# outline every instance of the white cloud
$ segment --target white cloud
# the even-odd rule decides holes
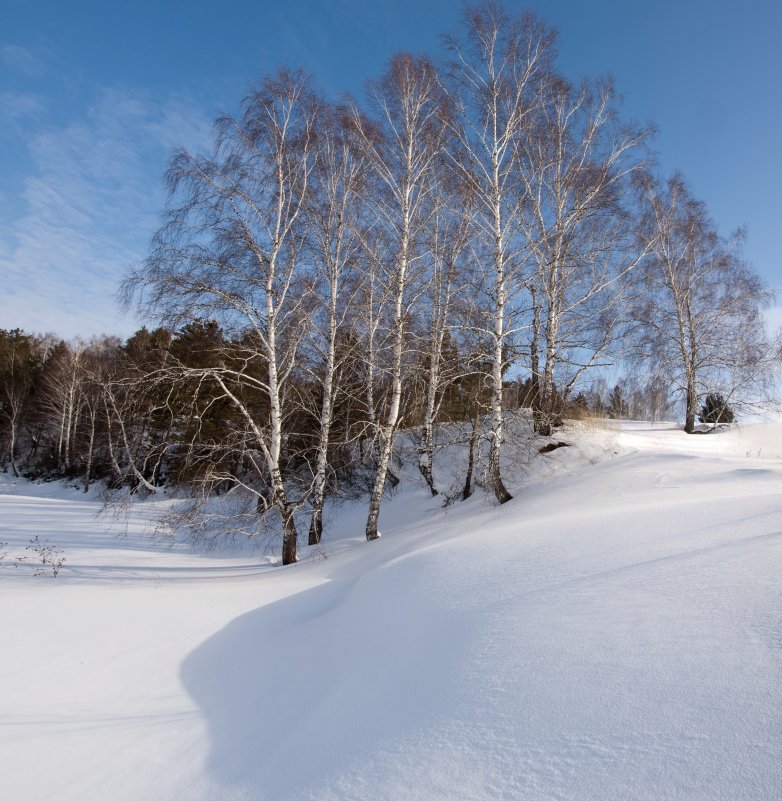
[[[43,101],[35,95],[27,93],[5,91],[0,93],[0,120],[7,122],[14,122],[26,118],[39,116],[46,110]]]
[[[140,93],[104,90],[79,122],[34,133],[28,143],[35,170],[25,178],[23,196],[18,199],[19,215],[0,231],[0,266],[4,289],[0,296],[0,328],[19,327],[34,331],[51,331],[66,337],[104,333],[127,334],[136,327],[136,320],[121,318],[114,299],[118,284],[126,270],[143,259],[163,202],[161,179],[169,149],[175,144],[202,148],[209,140],[209,123],[202,111],[182,97],[159,102]]]
[[[0,60],[10,69],[29,75],[36,75],[42,73],[44,66],[44,62],[40,55],[29,49],[18,45],[8,44],[0,46]]]

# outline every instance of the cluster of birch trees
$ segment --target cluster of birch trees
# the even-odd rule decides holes
[[[766,340],[761,316],[767,290],[743,260],[738,239],[725,240],[679,175],[663,182],[649,170],[649,130],[622,119],[610,80],[572,84],[556,71],[554,30],[530,13],[516,18],[492,2],[466,8],[459,32],[448,38],[442,59],[398,53],[361,101],[327,102],[305,73],[284,69],[260,81],[243,100],[239,114],[217,119],[212,153],[175,152],[167,174],[169,203],[147,260],[123,282],[124,299],[165,326],[134,345],[109,341],[74,350],[89,360],[78,420],[89,419],[88,387],[97,386],[93,429],[102,431],[102,459],[114,480],[153,489],[167,477],[198,484],[205,500],[218,492],[242,493],[258,517],[275,517],[283,536],[283,563],[293,562],[304,512],[312,545],[321,540],[325,499],[341,483],[360,484],[369,496],[366,537],[374,540],[385,488],[394,481],[394,443],[401,428],[414,433],[421,476],[437,495],[435,433],[439,424],[458,420],[468,427],[469,468],[463,496],[470,495],[474,457],[484,443],[487,486],[501,504],[512,498],[503,476],[502,450],[508,409],[526,405],[536,434],[550,436],[591,370],[629,358],[654,387],[684,398],[687,431],[694,429],[698,398],[712,390],[732,399],[761,389],[777,350]],[[113,352],[105,375],[90,349]],[[69,459],[73,443],[58,443],[58,458]]]

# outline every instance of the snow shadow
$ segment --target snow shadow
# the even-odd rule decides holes
[[[453,714],[449,682],[456,673],[453,662],[462,659],[464,620],[457,634],[453,613],[437,604],[427,586],[427,559],[401,560],[358,576],[355,564],[333,580],[240,616],[192,652],[181,666],[181,679],[207,721],[211,742],[207,771],[220,784],[250,787],[254,798],[284,798],[319,787],[338,787],[341,778],[366,767]]]

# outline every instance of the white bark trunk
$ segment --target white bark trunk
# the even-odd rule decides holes
[[[490,435],[489,470],[493,490],[498,501],[503,504],[513,498],[505,487],[501,474],[501,450],[503,431],[503,418],[502,403],[503,387],[502,382],[506,292],[506,286],[500,193],[499,167],[495,148],[493,155],[494,207],[494,254],[495,288],[494,328],[491,377],[492,381],[491,404],[491,416],[492,422]]]
[[[401,370],[404,339],[404,301],[408,264],[409,232],[410,225],[409,208],[407,204],[403,209],[402,232],[396,277],[393,331],[394,345],[392,364],[392,389],[390,402],[386,418],[380,428],[380,452],[373,490],[371,495],[366,530],[367,541],[379,538],[378,524],[379,514],[394,443],[394,437],[399,418],[402,390]]]
[[[313,509],[309,537],[309,545],[315,545],[320,542],[322,534],[322,520],[328,462],[328,450],[333,411],[333,401],[337,323],[338,275],[333,275],[332,280],[329,307],[329,327],[326,363],[324,368],[323,393],[320,417],[320,435],[314,480],[313,497]]]

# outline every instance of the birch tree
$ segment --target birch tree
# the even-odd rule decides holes
[[[17,456],[20,427],[29,409],[33,389],[41,369],[43,358],[43,349],[36,339],[18,329],[8,331],[0,330],[0,421],[4,422],[6,443],[3,455],[3,465],[10,464],[14,476],[18,477]]]
[[[644,206],[639,235],[643,244],[653,256],[641,276],[633,308],[638,349],[636,355],[649,365],[654,376],[664,379],[685,402],[685,432],[694,432],[700,397],[707,392],[720,392],[731,405],[760,395],[779,360],[779,344],[768,339],[761,311],[773,297],[741,255],[742,231],[727,239],[720,235],[704,204],[694,198],[680,173],[662,183],[647,174],[638,182]]]
[[[41,382],[39,404],[48,420],[53,441],[54,461],[59,472],[66,472],[71,469],[74,453],[74,446],[78,435],[82,400],[82,386],[86,378],[84,366],[86,355],[86,343],[78,339],[70,344],[62,341],[55,345],[50,356],[47,360]]]
[[[644,259],[646,248],[637,249],[632,234],[632,218],[628,208],[630,180],[645,164],[643,145],[650,131],[618,121],[614,90],[610,81],[586,82],[577,87],[558,77],[552,77],[546,88],[546,101],[540,106],[533,129],[522,141],[520,178],[527,203],[520,222],[532,255],[533,270],[530,279],[533,319],[530,353],[536,427],[541,434],[550,435],[559,396],[565,401],[571,389],[586,370],[607,363],[610,347],[616,340],[621,280]],[[562,367],[562,384],[557,393],[555,378]]]
[[[426,239],[429,256],[429,267],[422,293],[423,321],[427,328],[422,350],[424,366],[422,423],[418,449],[419,470],[433,496],[438,494],[434,476],[434,446],[435,424],[448,384],[458,378],[454,366],[447,363],[445,348],[450,342],[454,294],[464,287],[462,258],[467,252],[471,228],[469,203],[465,194],[455,192],[453,187],[449,187],[441,170],[432,188],[428,232]]]
[[[463,36],[448,39],[450,57],[449,74],[452,109],[449,126],[455,141],[447,152],[448,162],[457,179],[467,186],[475,198],[474,222],[486,256],[476,274],[483,280],[475,287],[485,294],[491,315],[487,333],[491,341],[491,419],[489,465],[492,488],[498,501],[504,503],[512,498],[502,479],[500,459],[503,434],[502,390],[507,343],[516,331],[514,304],[523,296],[528,244],[520,235],[520,217],[525,199],[519,195],[520,144],[529,131],[542,98],[541,89],[550,70],[554,33],[531,14],[514,20],[497,4],[489,2],[477,7],[466,7]]]
[[[301,293],[295,290],[303,238],[300,222],[313,165],[314,129],[318,106],[304,74],[283,70],[263,80],[244,100],[240,117],[222,116],[215,125],[216,145],[210,157],[179,151],[171,161],[167,177],[170,199],[166,221],[156,236],[150,257],[141,269],[128,277],[125,286],[131,296],[139,286],[142,309],[174,325],[192,319],[217,318],[228,332],[244,332],[244,348],[237,361],[189,371],[214,384],[243,421],[248,460],[255,473],[255,481],[233,475],[235,482],[257,496],[259,510],[265,514],[266,485],[270,490],[270,507],[278,512],[283,535],[282,558],[284,565],[296,561],[297,535],[293,503],[286,488],[283,461],[286,384],[293,368],[305,318]],[[264,413],[256,414],[252,398],[262,396]],[[255,369],[262,363],[265,375]]]
[[[323,508],[329,468],[328,458],[341,357],[337,351],[338,333],[343,328],[353,293],[350,280],[358,259],[361,245],[361,234],[365,163],[349,135],[344,109],[324,108],[320,115],[317,145],[317,159],[313,174],[313,184],[307,205],[306,216],[315,266],[318,307],[312,316],[318,318],[312,335],[318,363],[316,373],[321,393],[318,421],[318,441],[311,502],[312,512],[309,533],[309,545],[320,543],[323,526]],[[373,403],[371,379],[368,385],[370,407]],[[370,321],[370,340],[374,339],[373,325]],[[351,354],[343,349],[342,360]],[[370,288],[369,304],[373,301]]]
[[[118,340],[108,337],[103,337],[89,341],[85,351],[82,365],[83,375],[79,388],[83,435],[82,449],[80,454],[84,493],[88,492],[93,478],[93,468],[101,434],[108,435],[107,426],[100,430],[105,422],[104,411],[104,402],[105,387],[111,377],[112,367],[118,363],[120,349]]]
[[[432,64],[425,58],[402,54],[394,57],[384,78],[371,89],[370,100],[375,117],[371,121],[354,106],[353,121],[355,134],[378,186],[378,192],[370,201],[370,212],[381,229],[385,245],[382,263],[382,291],[388,314],[388,358],[385,371],[390,387],[389,397],[377,426],[379,450],[366,527],[366,536],[369,541],[378,538],[378,520],[397,428],[400,422],[403,356],[405,352],[410,282],[421,254],[418,250],[425,218],[426,197],[431,173],[441,148],[442,136],[441,114],[442,100],[439,82]]]

